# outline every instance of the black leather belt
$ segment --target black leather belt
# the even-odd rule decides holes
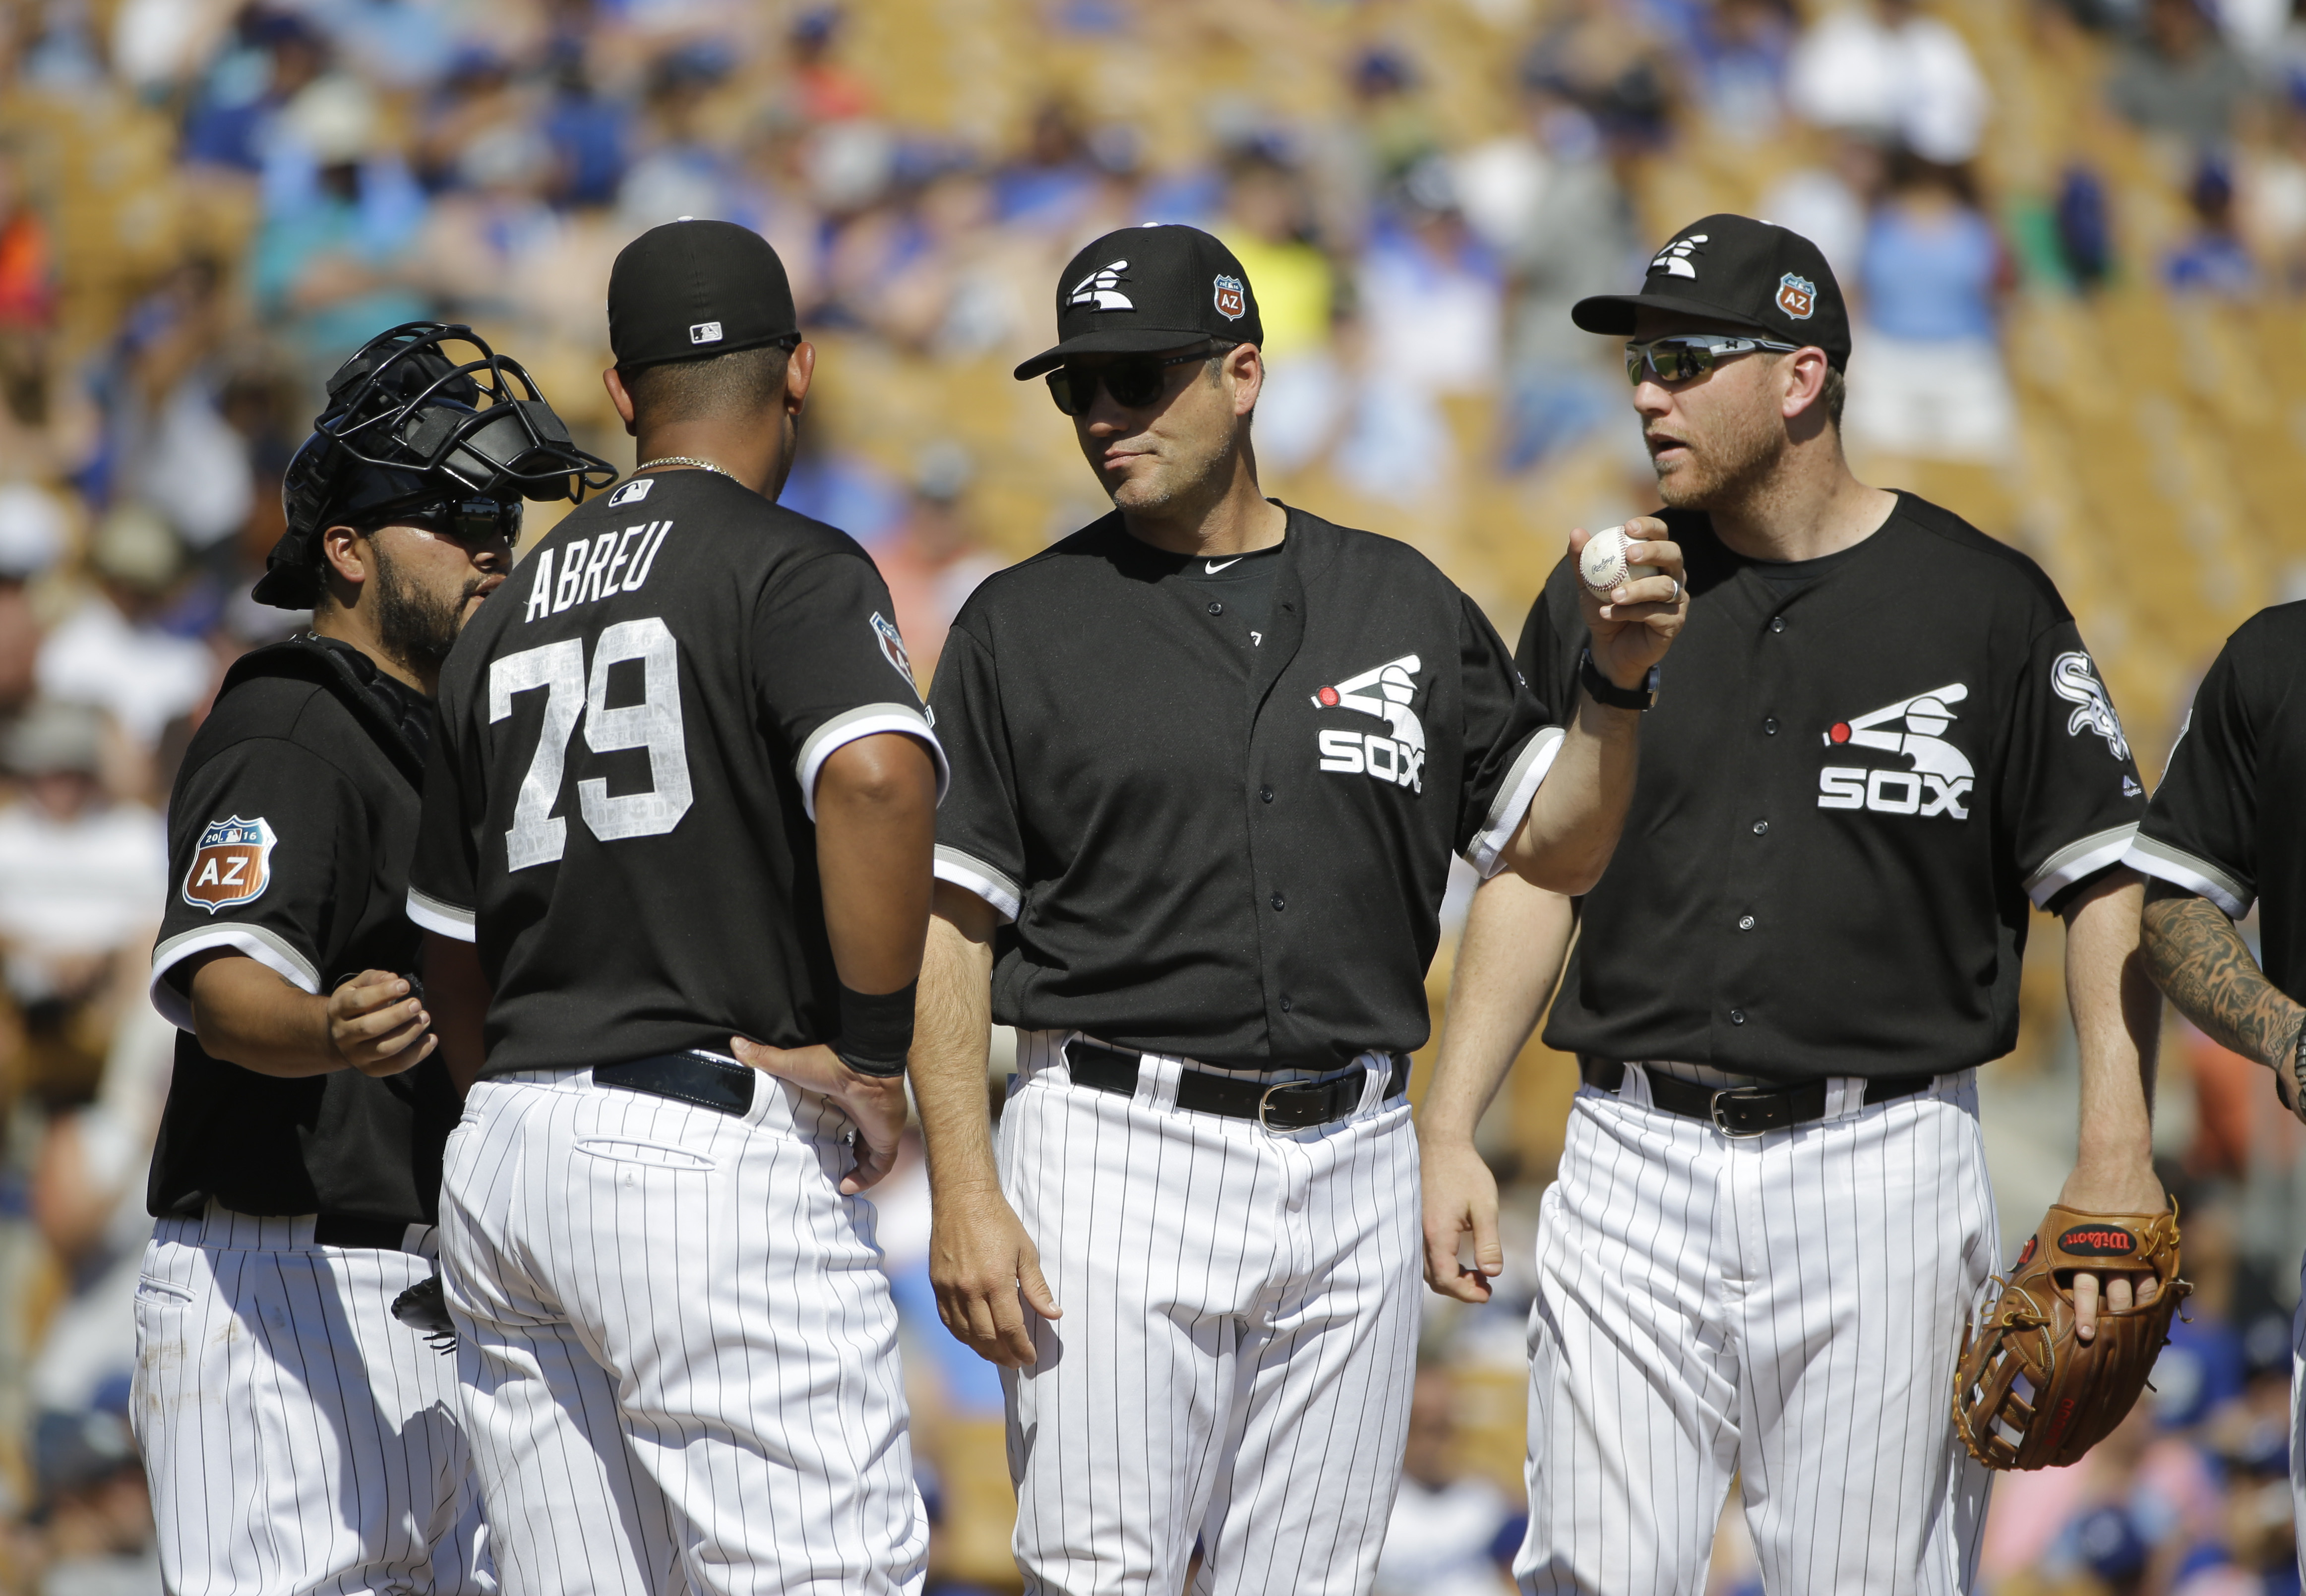
[[[592,1069],[594,1083],[657,1096],[737,1116],[750,1113],[758,1071],[739,1063],[694,1051],[653,1055]]]
[[[1730,1137],[1749,1137],[1822,1119],[1825,1114],[1828,1082],[1823,1079],[1781,1088],[1712,1088],[1652,1069],[1646,1071],[1653,1105],[1662,1111],[1709,1122]],[[1866,1081],[1864,1102],[1874,1105],[1912,1096],[1930,1089],[1937,1078],[1933,1073],[1872,1079]],[[1625,1063],[1580,1056],[1580,1073],[1584,1083],[1613,1095],[1623,1087]]]
[[[1269,1131],[1298,1131],[1329,1123],[1350,1115],[1362,1101],[1368,1071],[1366,1067],[1326,1080],[1279,1082],[1222,1076],[1198,1071],[1182,1072],[1175,1102],[1181,1109],[1256,1121]],[[1138,1087],[1140,1053],[1074,1039],[1065,1044],[1065,1054],[1072,1081],[1116,1095],[1132,1096]],[[1407,1054],[1394,1054],[1384,1097],[1388,1100],[1405,1089],[1411,1063]]]
[[[325,1213],[316,1216],[313,1235],[313,1244],[338,1248],[406,1251],[407,1222]]]

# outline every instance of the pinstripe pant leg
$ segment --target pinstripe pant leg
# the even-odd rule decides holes
[[[1724,1332],[1721,1174],[1708,1127],[1658,1114],[1585,1088],[1575,1099],[1558,1179],[1543,1199],[1538,1247],[1539,1291],[1532,1313],[1528,1480],[1531,1519],[1515,1573],[1524,1592],[1606,1592],[1610,1596],[1665,1596],[1701,1590],[1721,1505],[1737,1464],[1738,1412],[1734,1350]]]
[[[1282,1242],[1268,1216],[1281,1206],[1278,1176],[1239,1122],[1174,1114],[1043,1074],[1062,1036],[1021,1033],[1021,1086],[1003,1111],[999,1148],[1005,1191],[1036,1245],[1063,1318],[1035,1323],[1036,1363],[1005,1376],[1012,1473],[1020,1492],[1014,1549],[1028,1592],[1094,1596],[1178,1592],[1218,1473],[1239,1345]]]
[[[1972,1082],[1731,1146],[1733,1206],[1755,1285],[1735,1305],[1742,1356],[1747,1436],[1741,1483],[1763,1577],[1772,1596],[1847,1596],[1893,1592],[1943,1596],[1969,1590],[1975,1576],[1989,1475],[1960,1451],[1951,1421],[1951,1380],[1967,1308],[1992,1267],[1995,1225]]]
[[[289,1592],[421,1592],[443,1596],[484,1596],[497,1588],[481,1536],[454,1533],[474,1502],[449,1362],[389,1314],[391,1299],[431,1272],[424,1259],[404,1252],[313,1247],[309,1219],[261,1219],[213,1210],[206,1219],[163,1219],[147,1250],[135,1310],[139,1346],[131,1416],[150,1481],[164,1586],[189,1596],[286,1596]]]
[[[691,1590],[703,1596],[774,1591],[802,1596],[917,1592],[922,1579],[927,1526],[915,1489],[897,1356],[895,1314],[871,1234],[872,1205],[837,1193],[850,1155],[838,1138],[846,1122],[825,1101],[763,1078],[752,1114],[740,1119],[645,1095],[589,1086],[589,1078],[551,1083],[485,1082],[474,1089],[480,1121],[450,1152],[458,1225],[485,1183],[491,1115],[514,1104],[519,1147],[493,1178],[530,1292],[557,1311],[560,1362],[542,1365],[537,1385],[581,1393],[580,1421],[565,1423],[594,1457],[614,1453],[625,1466],[595,1471],[642,1532],[621,1536],[624,1568],[597,1589]],[[515,1452],[483,1477],[552,1504],[556,1472]],[[451,1306],[504,1318],[505,1309],[458,1281]],[[667,1519],[679,1569],[661,1560],[651,1518]],[[524,1533],[520,1518],[496,1511],[491,1507],[509,1537]],[[498,1430],[475,1415],[476,1438]]]
[[[1266,1139],[1266,1154],[1285,1171],[1284,1216],[1291,1267],[1272,1309],[1247,1336],[1235,1375],[1234,1414],[1206,1532],[1208,1553],[1194,1596],[1354,1596],[1371,1588],[1400,1475],[1422,1296],[1417,1151],[1407,1105],[1398,1104],[1320,1131]]]

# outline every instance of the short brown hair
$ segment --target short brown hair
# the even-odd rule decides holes
[[[1828,418],[1837,431],[1841,430],[1847,393],[1846,375],[1843,370],[1829,365],[1822,388],[1821,401],[1825,406]]]
[[[753,414],[777,403],[782,391],[789,353],[782,344],[772,344],[693,359],[666,362],[619,372],[637,416],[655,424]]]

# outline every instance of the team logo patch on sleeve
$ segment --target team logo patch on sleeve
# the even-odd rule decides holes
[[[265,818],[245,820],[236,816],[208,824],[201,834],[181,889],[184,901],[215,914],[218,909],[248,902],[260,896],[269,885],[269,857],[278,839]]]
[[[2053,663],[2053,688],[2059,697],[2078,705],[2068,718],[2069,736],[2078,736],[2087,730],[2102,736],[2116,760],[2128,760],[2131,751],[2118,717],[2087,653],[2073,650],[2057,655]]]
[[[869,619],[883,656],[918,692],[918,683],[910,663],[910,658],[897,627],[876,610]]]
[[[1241,280],[1231,276],[1220,275],[1214,278],[1214,304],[1218,312],[1228,320],[1238,320],[1245,313],[1246,303],[1244,286]]]

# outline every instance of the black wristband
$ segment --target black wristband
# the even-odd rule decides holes
[[[917,980],[891,994],[867,995],[840,986],[840,1034],[832,1049],[850,1068],[860,1074],[886,1078],[903,1075],[914,1030]]]
[[[1578,669],[1580,680],[1586,692],[1599,703],[1607,706],[1645,712],[1655,705],[1660,670],[1654,664],[1651,667],[1641,687],[1629,689],[1619,687],[1601,671],[1588,649],[1582,653]]]

